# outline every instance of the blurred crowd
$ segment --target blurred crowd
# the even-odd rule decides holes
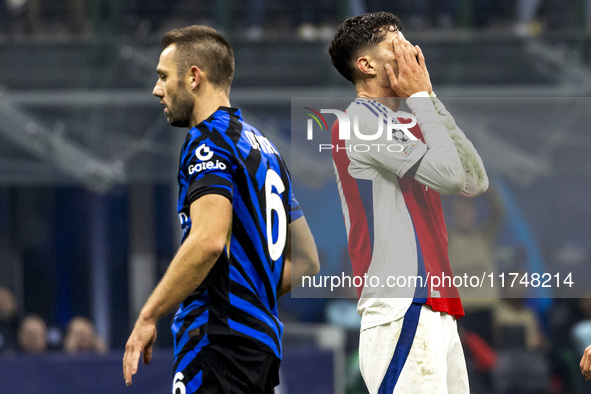
[[[114,0],[70,0],[66,1],[48,0],[0,0],[0,33],[3,37],[67,39],[101,37],[116,34],[137,37],[160,33],[173,27],[196,23],[203,23],[212,25],[227,35],[249,40],[295,37],[304,40],[330,40],[339,21],[349,16],[382,10],[392,12],[400,16],[407,29],[440,31],[460,28],[481,29],[494,28],[520,36],[532,36],[562,28],[591,32],[591,0],[577,0],[569,2],[556,2],[545,0],[438,0],[302,0],[295,2],[284,0],[251,0],[240,2],[232,0],[218,0],[211,2],[193,2],[185,0],[172,0],[164,2],[152,0],[143,1],[133,0],[122,2]]]
[[[49,326],[40,315],[23,313],[19,310],[17,301],[11,290],[6,287],[0,287],[0,354],[22,353],[27,354],[40,354],[52,351],[62,351],[67,354],[88,353],[103,353],[107,351],[106,343],[98,336],[95,327],[91,320],[82,316],[76,316],[71,319],[63,331],[59,327]]]

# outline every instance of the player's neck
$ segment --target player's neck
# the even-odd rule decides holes
[[[372,99],[381,103],[396,112],[400,105],[400,99],[394,96],[393,92],[381,86],[370,83],[360,83],[356,85],[357,97]]]
[[[197,125],[208,118],[210,116],[221,106],[230,107],[230,103],[228,95],[224,92],[217,89],[211,89],[211,90],[195,97],[195,104],[191,120],[192,127]]]

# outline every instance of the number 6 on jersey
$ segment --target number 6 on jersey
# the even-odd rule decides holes
[[[268,248],[271,259],[275,261],[281,257],[286,243],[286,237],[287,221],[286,214],[280,194],[284,192],[285,187],[280,176],[274,170],[269,169],[266,176],[265,185],[266,211],[266,221]],[[278,222],[277,220],[278,229],[277,240],[273,243],[273,211],[277,212]],[[273,192],[273,186],[276,190],[276,193]]]

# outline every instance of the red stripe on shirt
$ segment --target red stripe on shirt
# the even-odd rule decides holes
[[[350,224],[350,228],[348,236],[348,249],[354,276],[363,277],[367,272],[372,260],[369,228],[365,211],[356,181],[348,172],[350,161],[346,152],[344,141],[338,138],[338,121],[336,121],[331,128],[331,141],[333,146],[332,155],[341,184],[342,191],[348,208]],[[361,296],[363,285],[357,288],[358,295]]]
[[[412,178],[404,177],[399,179],[399,184],[412,220],[419,242],[425,265],[425,270],[431,277],[436,276],[441,278],[444,274],[449,277],[453,278],[447,251],[447,232],[439,193],[426,187]],[[458,318],[463,316],[464,312],[457,288],[452,283],[452,287],[442,287],[435,289],[440,292],[441,298],[432,298],[429,288],[427,303],[436,311],[445,312]],[[411,133],[424,142],[423,135],[418,125],[410,129]],[[405,119],[400,119],[401,123],[406,123]]]

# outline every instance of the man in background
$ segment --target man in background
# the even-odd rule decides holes
[[[587,380],[591,381],[591,345],[585,349],[585,350],[582,358],[580,364],[580,368],[582,373],[586,380]]]
[[[47,349],[47,326],[43,319],[36,315],[29,315],[23,319],[19,327],[18,334],[18,345],[21,352],[32,354],[39,354],[44,353]]]
[[[17,340],[18,318],[18,308],[16,299],[11,290],[6,287],[0,287],[0,353],[7,351],[12,351],[16,350]]]
[[[81,316],[74,316],[69,322],[67,326],[63,347],[65,352],[70,354],[85,353],[105,353],[107,349],[105,342],[99,336],[93,323],[88,318]]]

